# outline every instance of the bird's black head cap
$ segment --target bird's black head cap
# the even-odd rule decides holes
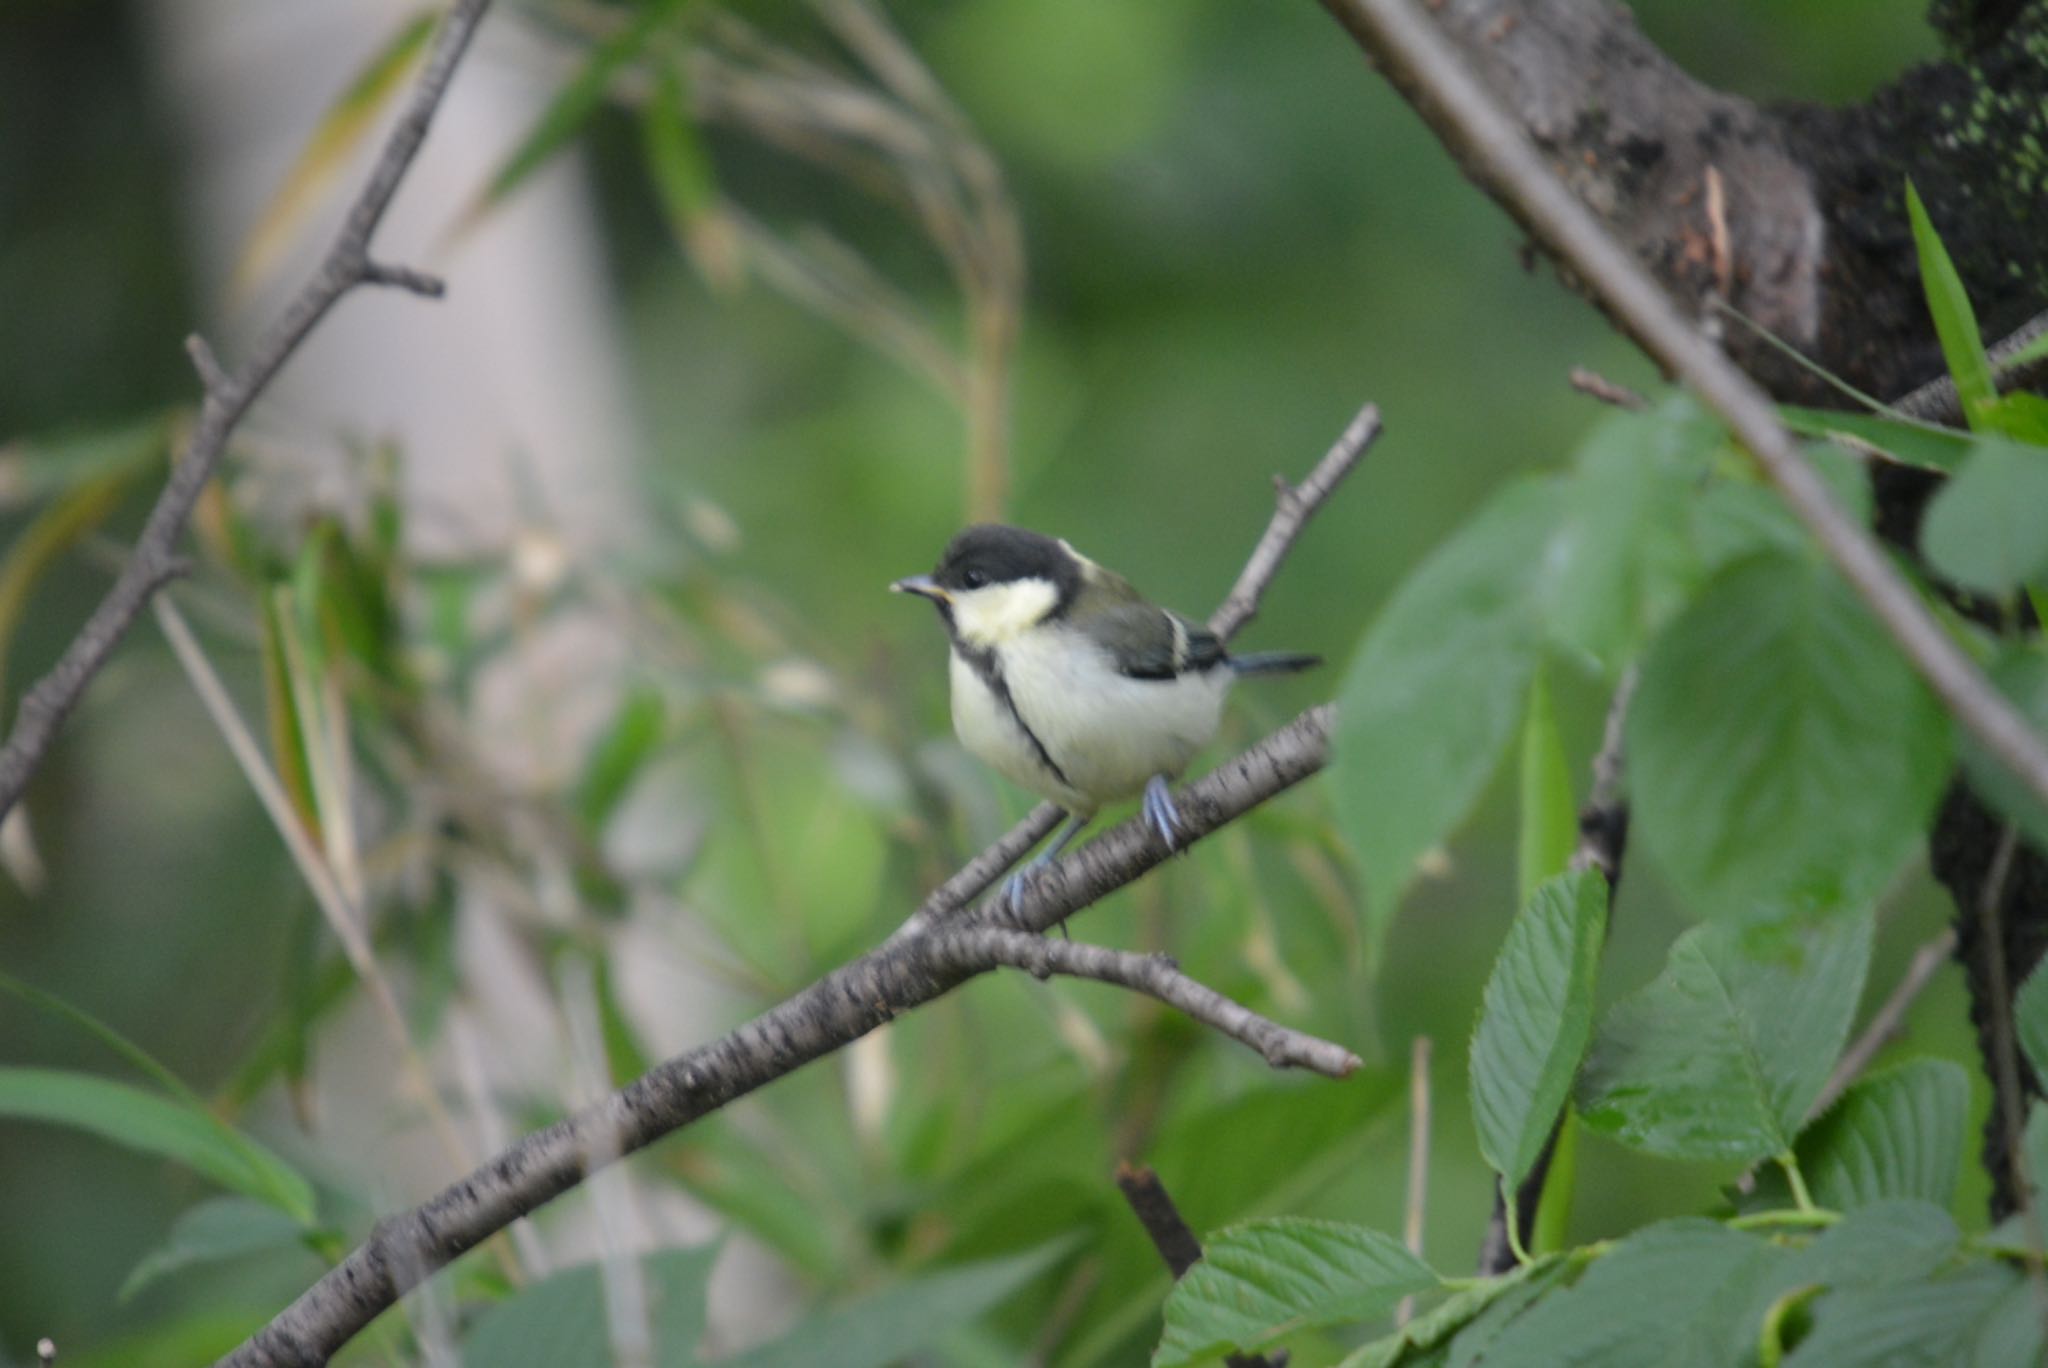
[[[951,593],[964,593],[989,586],[1037,578],[1053,583],[1059,593],[1057,612],[1062,611],[1080,587],[1083,567],[1073,552],[1057,539],[1012,526],[981,523],[964,529],[948,544],[933,575],[936,584]]]

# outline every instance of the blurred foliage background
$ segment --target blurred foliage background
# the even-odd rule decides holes
[[[236,497],[262,453],[232,466],[182,605],[322,840],[321,766],[352,752],[365,898],[412,1037],[448,1071],[450,1007],[472,995],[452,947],[465,899],[489,905],[562,1012],[589,998],[613,1077],[701,1038],[660,1035],[616,987],[648,945],[691,965],[703,1021],[734,1021],[885,935],[935,880],[1026,806],[952,748],[937,626],[882,587],[929,564],[972,502],[1064,537],[1194,615],[1220,599],[1268,515],[1270,475],[1303,472],[1365,399],[1382,404],[1388,434],[1296,551],[1247,642],[1346,658],[1393,582],[1504,477],[1559,463],[1597,413],[1564,384],[1573,363],[1647,386],[1643,363],[1546,273],[1312,3],[977,0],[889,7],[1004,178],[1026,262],[1014,317],[980,320],[917,221],[729,119],[689,130],[725,213],[649,172],[646,85],[596,109],[575,148],[598,219],[644,446],[632,475],[652,544],[537,571],[530,556],[418,557],[384,465],[407,460],[405,432],[360,458],[363,506],[267,524]],[[1471,1263],[1491,1195],[1464,1113],[1463,1054],[1480,987],[1515,901],[1508,780],[1407,905],[1376,971],[1364,961],[1326,793],[1315,783],[1085,917],[1088,939],[1173,950],[1192,972],[1283,1020],[1353,1044],[1371,1067],[1346,1085],[1288,1078],[1147,1004],[1091,987],[987,980],[892,1027],[881,1053],[819,1065],[633,1162],[640,1187],[687,1191],[721,1216],[771,1294],[751,1332],[948,1267],[1074,1241],[1017,1276],[1027,1293],[944,1331],[931,1362],[1131,1363],[1151,1344],[1165,1276],[1108,1182],[1117,1158],[1152,1162],[1197,1227],[1288,1209],[1400,1227],[1409,1040],[1437,1041],[1428,1254],[1448,1271]],[[453,1173],[431,1146],[385,1173],[327,1152],[289,1100],[379,1032],[313,899],[158,632],[145,624],[96,687],[31,795],[40,887],[15,860],[0,884],[0,968],[112,1025],[317,1182],[323,1223],[345,1239]],[[9,703],[82,621],[161,476],[165,435],[196,391],[178,341],[213,318],[182,204],[188,160],[147,52],[158,31],[129,0],[14,0],[0,26],[0,543],[17,566],[40,518],[97,471],[105,529],[66,548],[6,610]],[[319,1271],[315,1254],[208,1264],[116,1299],[130,1271],[211,1186],[183,1168],[64,1129],[0,1122],[0,1360],[53,1334],[72,1363],[187,1362],[229,1346]],[[1636,6],[1649,30],[1700,77],[1762,97],[1855,100],[1934,47],[1914,4],[1760,0],[1709,8],[1661,0]],[[462,732],[477,679],[558,614],[594,615],[631,646],[576,760],[519,790],[453,779],[491,740]],[[817,220],[887,277],[945,345],[1008,358],[1009,419],[794,301],[751,253]],[[1572,1227],[1578,1239],[1699,1207],[1728,1172],[1644,1161],[1587,1139]],[[1609,997],[1652,975],[1679,923],[1642,860],[1624,878],[1602,990]],[[119,1074],[101,1043],[60,1017],[0,995],[0,1063]],[[630,15],[533,2],[490,21],[531,26],[568,71]],[[1946,911],[1918,872],[1890,900],[1871,992],[1882,992]],[[1332,689],[1334,672],[1242,692],[1225,744],[1249,740]],[[804,5],[748,7],[751,31],[838,71],[852,65]],[[1976,1066],[1947,972],[1914,1016],[1915,1044]],[[1553,680],[1580,775],[1605,702],[1593,680]],[[503,1124],[521,1130],[559,1114],[564,1092],[495,1090]],[[361,1104],[416,1127],[421,1099],[390,1080]],[[973,492],[976,475],[976,441],[1002,450],[1009,477]],[[495,1256],[467,1261],[470,1290],[493,1287]],[[647,857],[614,824],[669,833]],[[452,1072],[438,1072],[447,1108],[469,1115]],[[566,1059],[568,1028],[536,1024]],[[319,717],[343,735],[321,759]]]

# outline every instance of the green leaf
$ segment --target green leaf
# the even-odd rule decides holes
[[[649,687],[631,689],[589,755],[571,802],[587,833],[599,831],[661,743],[666,725],[666,706],[660,694]]]
[[[2048,355],[2048,331],[2035,337],[2008,357],[2003,364],[2006,370],[2027,365]]]
[[[888,1368],[926,1349],[947,1332],[973,1321],[1016,1293],[1072,1251],[1073,1241],[1062,1239],[1014,1256],[943,1268],[909,1277],[864,1298],[813,1314],[788,1334],[768,1345],[719,1361],[719,1368]]]
[[[1963,1068],[1947,1060],[1917,1059],[1860,1080],[1799,1139],[1796,1154],[1814,1200],[1826,1207],[1844,1211],[1887,1199],[1916,1198],[1945,1207],[1953,1201],[1962,1161],[1969,1107],[1969,1087]]]
[[[1787,405],[1779,406],[1779,417],[1794,434],[1817,439],[1832,439],[1839,433],[1880,449],[1898,462],[1947,473],[1959,470],[1971,454],[1976,440],[1967,434],[1931,424],[1870,414],[1803,408]]]
[[[1964,732],[1960,738],[1961,762],[1973,790],[1992,808],[2018,824],[2038,848],[2048,852],[2048,806],[1973,736]],[[2035,642],[2011,645],[1987,672],[1992,683],[2014,704],[2039,735],[2048,736],[2048,654]]]
[[[10,647],[25,614],[37,583],[71,548],[100,529],[115,512],[142,466],[137,463],[121,465],[84,481],[54,498],[0,552],[0,687],[5,685]]]
[[[1581,1272],[1590,1254],[1582,1249],[1556,1259],[1539,1259],[1521,1269],[1527,1275],[1490,1302],[1478,1315],[1457,1331],[1445,1357],[1444,1368],[1471,1368],[1482,1363],[1493,1345],[1532,1305]]]
[[[1997,437],[1979,438],[1977,453],[1936,496],[1929,507],[1920,531],[1921,549],[1937,572],[1962,587],[1995,596],[2007,594],[2048,571],[2048,450]]]
[[[1986,428],[2037,449],[2048,448],[2048,397],[2027,391],[2018,391],[2004,395],[1985,409]]]
[[[1365,879],[1368,954],[1374,955],[1420,857],[1449,834],[1476,802],[1516,726],[1538,651],[1539,630],[1532,594],[1541,551],[1560,506],[1560,485],[1552,479],[1514,483],[1496,496],[1401,585],[1361,644],[1340,691],[1333,769],[1341,818]]]
[[[1204,1257],[1176,1284],[1165,1305],[1165,1333],[1152,1361],[1155,1368],[1177,1368],[1232,1349],[1255,1351],[1301,1329],[1374,1320],[1389,1313],[1402,1297],[1439,1286],[1437,1275],[1389,1235],[1362,1227],[1302,1218],[1276,1218],[1228,1228],[1206,1239]]]
[[[126,1302],[164,1276],[190,1266],[224,1261],[260,1253],[305,1252],[306,1230],[297,1220],[271,1205],[243,1197],[228,1196],[208,1199],[184,1211],[173,1225],[166,1242],[145,1256],[131,1272],[118,1293],[118,1301]]]
[[[2014,998],[2013,1014],[2018,1043],[2038,1076],[2048,1079],[2048,964],[2040,964],[2031,972]]]
[[[1483,1368],[1638,1368],[1678,1362],[1716,1363],[1735,1361],[1733,1350],[1754,1340],[1754,1327],[1736,1324],[1729,1312],[1746,1304],[1786,1253],[1763,1241],[1706,1220],[1680,1220],[1653,1225],[1621,1241],[1570,1288],[1548,1294],[1508,1325],[1484,1353]]]
[[[688,7],[692,0],[646,0],[636,10],[631,21],[595,47],[587,61],[556,94],[492,176],[478,206],[465,215],[465,223],[499,203],[573,138],[607,98],[613,78],[647,51],[654,39]]]
[[[1563,871],[1575,847],[1578,833],[1577,811],[1569,769],[1543,670],[1539,668],[1532,677],[1522,734],[1520,765],[1520,821],[1518,845],[1519,898],[1526,903],[1544,881]]]
[[[642,115],[642,146],[649,173],[673,236],[702,276],[715,287],[734,286],[739,278],[738,240],[720,212],[713,166],[693,118],[683,82],[683,65],[678,62],[662,62],[655,67],[652,96]]]
[[[1564,490],[1564,505],[1544,552],[1538,578],[1545,627],[1554,644],[1597,665],[1610,679],[1640,655],[1644,643],[1688,601],[1707,572],[1691,522],[1701,483],[1726,445],[1724,431],[1690,400],[1679,396],[1650,413],[1614,413],[1602,420],[1580,446]]]
[[[1551,1260],[1519,1265],[1510,1272],[1461,1289],[1395,1332],[1365,1345],[1343,1358],[1335,1368],[1397,1368],[1412,1350],[1433,1348],[1447,1341],[1497,1301],[1539,1273],[1548,1271],[1557,1261]]]
[[[1949,372],[1955,383],[1962,411],[1972,429],[1979,431],[1984,407],[1998,398],[1993,375],[1972,308],[1961,278],[1934,228],[1911,180],[1906,184],[1906,201],[1925,295]]]
[[[1941,1269],[1953,1258],[1961,1244],[1961,1234],[1946,1208],[1917,1200],[1881,1200],[1850,1211],[1838,1223],[1822,1232],[1786,1266],[1783,1285],[1874,1286],[1926,1277]]]
[[[1766,554],[1732,566],[1661,636],[1647,660],[1627,724],[1633,828],[1698,912],[1741,917],[1860,907],[1873,900],[1922,841],[1927,817],[1947,780],[1951,740],[1948,719],[1852,591],[1831,570],[1813,558]]]
[[[1591,869],[1561,875],[1543,884],[1514,921],[1487,984],[1471,1051],[1470,1080],[1472,1110],[1483,1156],[1510,1185],[1519,1184],[1534,1165],[1567,1098],[1591,1033],[1594,1010],[1593,987],[1605,929],[1608,892],[1604,876]]]
[[[1881,1365],[2029,1363],[2031,1359],[1977,1360],[1973,1352],[1983,1332],[1992,1328],[1991,1314],[2008,1292],[2024,1282],[2020,1274],[1992,1263],[1977,1263],[1951,1272],[1908,1282],[1832,1289],[1812,1303],[1814,1329],[1784,1361],[1785,1368],[1876,1368]]]
[[[315,1200],[309,1183],[274,1154],[197,1108],[130,1085],[86,1074],[39,1068],[0,1067],[0,1116],[61,1125],[93,1133],[118,1144],[178,1161],[229,1189],[273,1205],[304,1224],[313,1221]]]
[[[1770,933],[1723,924],[1694,927],[1673,944],[1666,968],[1652,983],[1616,1003],[1601,1024],[1579,1081],[1578,1100],[1583,1123],[1635,1148],[1672,1158],[1750,1161],[1788,1151],[1846,1039],[1868,965],[1873,932],[1870,916],[1835,916],[1814,926]]]
[[[0,973],[0,991],[16,997],[28,1005],[79,1028],[103,1044],[192,1110],[201,1111],[205,1107],[201,1098],[168,1068],[140,1046],[103,1021],[59,997],[4,973]]]
[[[605,1299],[604,1272],[599,1264],[586,1264],[560,1272],[527,1287],[479,1315],[462,1340],[463,1362],[496,1368],[612,1368],[615,1363]],[[705,1330],[705,1289],[718,1251],[713,1245],[663,1251],[641,1257],[639,1265],[646,1295],[653,1362],[680,1368],[696,1364],[695,1347]]]

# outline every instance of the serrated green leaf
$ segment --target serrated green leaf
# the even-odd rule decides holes
[[[1471,1368],[1482,1363],[1492,1346],[1528,1309],[1583,1269],[1587,1258],[1585,1251],[1575,1251],[1558,1259],[1537,1261],[1524,1267],[1529,1275],[1505,1291],[1458,1331],[1447,1347],[1444,1368]]]
[[[1579,1081],[1578,1102],[1583,1123],[1629,1146],[1666,1157],[1750,1161],[1787,1151],[1845,1042],[1867,970],[1873,930],[1870,916],[1849,915],[1767,936],[1724,923],[1695,927],[1674,943],[1666,967],[1656,980],[1615,1004],[1599,1027]]]
[[[2018,825],[2040,850],[2048,851],[2048,807],[1970,734],[1962,733],[1959,746],[1963,767],[1972,789],[1992,808]],[[2037,733],[2048,738],[2048,656],[2035,641],[2011,645],[1987,672],[1991,682],[2013,703]]]
[[[116,1299],[124,1303],[166,1275],[191,1266],[234,1259],[260,1253],[275,1254],[293,1250],[304,1251],[305,1228],[291,1216],[272,1205],[244,1197],[228,1196],[204,1200],[180,1214],[164,1243],[144,1257],[124,1281]]]
[[[0,1066],[0,1116],[59,1125],[96,1134],[115,1143],[177,1161],[234,1191],[273,1205],[303,1223],[314,1217],[314,1193],[306,1180],[276,1155],[196,1107],[123,1083],[91,1075],[51,1069]]]
[[[1879,1368],[1883,1365],[1966,1364],[1973,1362],[1975,1342],[1989,1325],[1990,1313],[2022,1278],[2017,1272],[1990,1263],[1979,1263],[1921,1280],[1870,1287],[1839,1288],[1825,1293],[1812,1303],[1814,1330],[1784,1359],[1784,1368]]]
[[[473,221],[481,212],[501,202],[575,136],[606,99],[614,76],[645,53],[656,37],[690,6],[693,0],[644,0],[628,23],[595,47],[588,59],[555,95],[491,177],[479,204],[465,216],[465,222]]]
[[[548,1276],[482,1312],[462,1339],[463,1362],[502,1368],[614,1368],[602,1266],[589,1263]],[[678,1368],[696,1364],[695,1346],[705,1330],[705,1290],[718,1250],[713,1246],[665,1250],[638,1259],[645,1292],[653,1361]]]
[[[1954,1200],[1968,1123],[1969,1087],[1962,1067],[1946,1060],[1918,1059],[1872,1075],[1858,1082],[1799,1139],[1796,1153],[1813,1198],[1824,1207],[1845,1211],[1886,1199],[1918,1198],[1944,1207]]]
[[[1878,448],[1898,462],[1947,473],[1961,469],[1973,450],[1974,439],[1967,434],[1935,425],[1889,418],[1874,414],[1803,408],[1783,404],[1779,409],[1780,418],[1792,432],[1805,437],[1828,440],[1840,433]]]
[[[1710,1365],[1734,1361],[1732,1350],[1754,1342],[1754,1330],[1728,1313],[1748,1304],[1786,1255],[1780,1248],[1713,1222],[1686,1219],[1653,1225],[1623,1240],[1591,1266],[1573,1287],[1549,1293],[1509,1324],[1485,1351],[1484,1368],[1653,1368],[1657,1365]]]
[[[1647,658],[1628,721],[1633,830],[1700,914],[1744,918],[1863,907],[1876,897],[1923,840],[1926,820],[1947,781],[1951,755],[1950,721],[1848,585],[1815,558],[1764,554],[1730,567],[1660,638]]]
[[[1363,641],[1340,690],[1333,768],[1342,824],[1361,865],[1366,891],[1366,941],[1373,956],[1420,857],[1449,834],[1476,802],[1515,728],[1538,653],[1540,630],[1533,599],[1540,552],[1561,505],[1557,480],[1530,480],[1505,488],[1402,584]]]
[[[2048,571],[2048,451],[2001,437],[1979,438],[1976,451],[1960,473],[1942,488],[1929,506],[1920,531],[1920,547],[1936,571],[1959,586],[1994,596],[2004,595]]]
[[[1175,1286],[1165,1305],[1165,1332],[1152,1361],[1155,1368],[1176,1368],[1234,1348],[1252,1352],[1305,1328],[1368,1321],[1388,1314],[1402,1297],[1438,1286],[1438,1276],[1391,1236],[1362,1227],[1302,1218],[1277,1218],[1226,1228],[1205,1240],[1204,1257]]]
[[[1483,1156],[1510,1186],[1519,1184],[1535,1163],[1567,1098],[1591,1033],[1594,1009],[1593,987],[1606,924],[1607,885],[1603,875],[1591,869],[1561,875],[1543,884],[1515,919],[1487,983],[1471,1051],[1470,1084],[1472,1110]]]
[[[1911,180],[1906,184],[1906,203],[1925,295],[1949,372],[1955,383],[1962,411],[1973,430],[1980,430],[1984,407],[1997,399],[1993,375],[1969,298],[1957,271],[1939,237]]]
[[[1335,1368],[1391,1368],[1414,1361],[1408,1356],[1415,1350],[1432,1348],[1444,1343],[1496,1302],[1535,1276],[1556,1266],[1557,1260],[1538,1260],[1456,1292],[1397,1331],[1356,1349],[1337,1364]]]
[[[1847,1212],[1841,1221],[1825,1230],[1787,1264],[1783,1285],[1873,1286],[1928,1277],[1951,1261],[1961,1245],[1961,1233],[1945,1208],[1921,1200],[1880,1200]]]
[[[1064,1238],[1015,1256],[938,1269],[909,1277],[867,1297],[813,1314],[788,1334],[768,1345],[719,1361],[720,1368],[888,1368],[926,1348],[949,1331],[970,1322],[1009,1298],[1068,1254],[1075,1242]]]
[[[1544,881],[1562,872],[1575,847],[1578,833],[1577,812],[1570,772],[1544,673],[1540,667],[1532,678],[1522,732],[1520,755],[1520,820],[1518,836],[1519,899],[1526,903]]]

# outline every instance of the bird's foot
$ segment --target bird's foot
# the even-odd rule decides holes
[[[1155,775],[1147,782],[1142,799],[1143,816],[1170,852],[1178,848],[1178,837],[1182,828],[1182,819],[1164,777]]]
[[[996,909],[1003,917],[1014,919],[1020,911],[1023,898],[1050,862],[1048,857],[1040,857],[1015,872],[1005,881],[997,898]],[[1071,939],[1065,920],[1061,919],[1057,924],[1063,938]]]

